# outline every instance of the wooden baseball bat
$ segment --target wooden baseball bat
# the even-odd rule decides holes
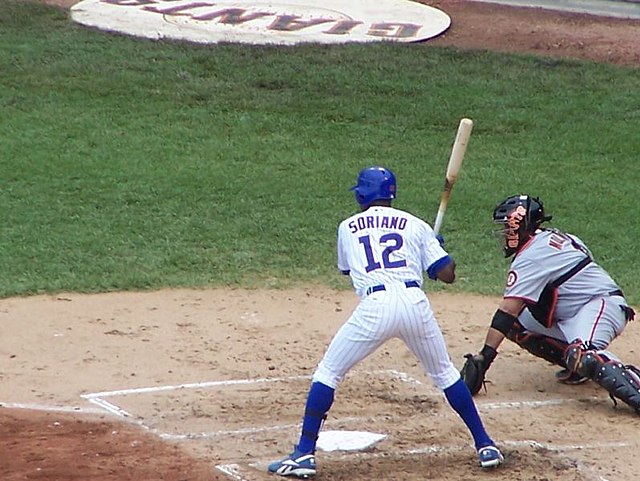
[[[451,153],[446,172],[444,189],[442,193],[441,199],[433,229],[435,234],[438,234],[441,226],[446,209],[448,204],[452,189],[457,179],[467,147],[473,126],[473,121],[468,118],[463,118],[460,122]]]

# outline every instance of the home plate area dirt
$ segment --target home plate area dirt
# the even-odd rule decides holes
[[[55,295],[0,300],[3,369],[0,394],[0,476],[3,481],[33,480],[176,481],[274,479],[265,471],[268,462],[288,454],[297,438],[311,373],[328,342],[358,301],[352,292],[310,287],[276,291],[230,289]],[[350,373],[337,391],[335,401],[322,433],[349,432],[374,433],[385,437],[361,450],[318,450],[319,480],[444,480],[625,481],[637,478],[640,417],[623,404],[615,408],[605,392],[593,383],[567,387],[554,381],[554,368],[507,343],[489,372],[487,388],[475,398],[488,429],[505,453],[506,463],[497,470],[482,471],[465,428],[401,342],[392,340]],[[465,352],[480,345],[498,299],[441,292],[430,295],[453,359],[461,361]],[[618,355],[638,365],[637,325],[633,322],[613,346]]]
[[[296,441],[311,373],[331,338],[357,302],[354,293],[318,287],[280,291],[226,289],[85,295],[71,294],[0,300],[0,357],[0,478],[4,481],[42,480],[53,481],[140,481],[267,480],[266,464],[289,453]],[[555,383],[553,367],[506,344],[490,371],[488,387],[475,398],[488,430],[506,454],[505,464],[497,470],[481,470],[466,429],[402,344],[392,341],[357,367],[341,385],[323,431],[375,432],[385,437],[361,451],[318,451],[319,480],[564,481],[629,481],[639,478],[640,417],[623,404],[615,408],[605,392],[591,382],[576,387]],[[580,58],[626,65],[640,65],[639,22],[449,0],[427,3],[447,11],[454,21],[450,30],[420,48],[435,44]],[[430,296],[454,361],[461,366],[464,353],[480,347],[498,298],[438,293]],[[640,365],[637,323],[631,323],[612,348],[624,361]],[[68,9],[70,0],[47,0]]]

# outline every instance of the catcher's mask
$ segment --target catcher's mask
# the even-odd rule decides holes
[[[375,200],[391,200],[396,198],[396,182],[395,175],[388,169],[378,166],[374,166],[363,169],[359,174],[356,185],[349,190],[354,191],[356,200],[362,209],[367,209]]]
[[[495,208],[493,214],[493,221],[501,226],[497,233],[506,258],[515,254],[521,247],[539,228],[541,223],[547,221],[551,220],[552,216],[545,216],[542,202],[538,197],[534,198],[528,195],[516,195],[508,198],[499,203]]]

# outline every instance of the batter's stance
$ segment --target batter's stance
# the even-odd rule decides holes
[[[421,288],[424,270],[430,279],[451,283],[455,281],[455,263],[443,248],[428,223],[408,213],[391,207],[391,202],[396,196],[396,179],[391,171],[382,167],[369,167],[360,172],[353,190],[361,211],[345,220],[339,226],[337,243],[338,267],[344,275],[350,275],[354,288],[361,300],[358,306],[334,337],[313,376],[304,414],[301,436],[293,452],[283,460],[272,463],[268,468],[269,472],[284,476],[309,477],[316,474],[315,450],[320,428],[334,400],[334,392],[348,371],[392,337],[401,339],[421,362],[424,369],[438,388],[442,389],[452,408],[459,414],[470,431],[483,469],[497,467],[503,462],[503,456],[485,430],[469,391],[450,359],[447,348],[428,299]]]
[[[483,384],[485,374],[496,357],[498,347],[506,337],[534,355],[542,358],[562,368],[556,375],[559,381],[569,384],[577,384],[591,379],[606,389],[614,401],[618,398],[640,413],[640,370],[631,365],[625,365],[613,354],[606,350],[611,342],[623,332],[627,323],[634,318],[635,312],[628,305],[621,289],[606,271],[593,260],[591,253],[578,237],[553,229],[540,228],[542,223],[552,218],[545,215],[542,200],[526,195],[516,195],[503,200],[494,209],[493,220],[497,223],[505,257],[513,257],[507,276],[504,296],[494,315],[482,351],[474,356],[468,355],[462,371],[466,383],[473,394],[477,393]]]

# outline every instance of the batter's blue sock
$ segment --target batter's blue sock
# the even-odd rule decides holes
[[[301,434],[297,449],[300,453],[310,453],[315,452],[319,432],[325,417],[333,402],[335,389],[319,382],[312,382],[306,404]]]
[[[460,378],[456,383],[444,390],[445,395],[450,405],[460,416],[469,429],[473,437],[476,449],[494,444],[484,428],[483,424],[471,395],[467,387]]]

